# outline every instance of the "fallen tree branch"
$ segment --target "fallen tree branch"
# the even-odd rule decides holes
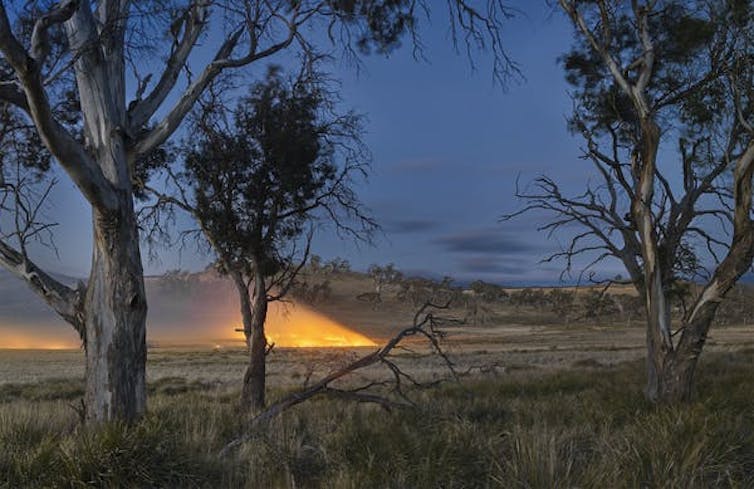
[[[447,309],[450,303],[440,305],[427,302],[416,313],[412,326],[404,328],[379,349],[333,371],[318,381],[277,401],[255,416],[250,422],[247,432],[231,441],[220,451],[220,456],[224,457],[243,443],[250,440],[255,430],[283,413],[292,407],[318,396],[327,396],[360,402],[374,403],[389,411],[395,408],[404,408],[416,406],[403,391],[402,381],[407,380],[412,386],[423,387],[437,385],[439,381],[424,384],[398,366],[390,357],[392,351],[401,348],[401,342],[410,337],[420,335],[427,339],[434,354],[438,355],[450,372],[453,379],[457,381],[459,376],[451,359],[441,346],[440,341],[446,334],[438,328],[441,321],[430,310]],[[373,382],[351,389],[340,389],[331,387],[332,383],[359,370],[378,364],[386,366],[392,374],[392,381]],[[395,401],[386,396],[365,391],[373,387],[384,387],[388,385],[393,386],[390,392],[398,396],[402,401]]]

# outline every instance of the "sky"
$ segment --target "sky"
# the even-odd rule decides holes
[[[354,269],[364,270],[371,264],[392,263],[409,275],[450,276],[463,283],[477,279],[511,285],[558,283],[561,264],[540,264],[541,259],[559,248],[563,238],[548,237],[536,229],[545,221],[530,217],[500,224],[499,217],[520,207],[514,195],[517,180],[523,185],[542,173],[554,177],[568,189],[582,188],[589,174],[588,164],[580,159],[579,141],[566,131],[566,119],[572,107],[562,69],[556,59],[572,44],[571,28],[564,17],[542,2],[518,1],[519,15],[504,25],[504,38],[508,52],[520,66],[523,79],[503,87],[493,82],[489,55],[478,54],[474,71],[467,57],[454,49],[441,8],[430,21],[423,19],[421,31],[425,60],[415,60],[408,45],[386,56],[366,56],[360,69],[337,61],[328,67],[341,82],[342,106],[366,115],[365,141],[374,155],[369,180],[358,185],[358,195],[384,229],[372,247],[338,239],[331,230],[325,229],[316,236],[312,251],[326,259],[341,257],[350,261]],[[50,200],[49,216],[60,224],[55,232],[58,255],[39,250],[39,261],[48,269],[74,277],[87,277],[91,253],[90,212],[68,179],[62,176]],[[170,269],[201,270],[210,257],[190,249],[159,249],[157,260],[149,260],[145,251],[145,272],[156,275]],[[604,273],[621,273],[616,264],[605,264]]]

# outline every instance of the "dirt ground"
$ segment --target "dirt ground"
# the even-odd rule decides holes
[[[640,326],[624,327],[573,326],[563,327],[506,324],[478,327],[462,326],[446,328],[448,335],[445,346],[459,372],[484,370],[502,375],[513,371],[562,369],[606,366],[643,358],[644,332]],[[150,350],[148,360],[148,376],[151,381],[172,377],[212,384],[234,384],[240,382],[245,367],[246,355],[244,348],[231,346],[217,349],[203,348],[154,348]],[[78,350],[0,350],[0,383],[30,383],[54,379],[82,378],[84,373],[84,354]],[[269,382],[282,386],[298,386],[357,357],[372,352],[374,347],[356,348],[275,348],[269,357]],[[754,327],[723,327],[713,331],[708,341],[707,352],[723,352],[751,348],[754,344]],[[426,348],[417,342],[411,349],[417,353],[398,352],[397,360],[422,379],[445,374],[444,368],[438,358],[424,355]],[[383,370],[373,369],[363,375],[373,379],[388,374]]]

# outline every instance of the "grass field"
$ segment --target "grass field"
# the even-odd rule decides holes
[[[134,427],[113,425],[90,430],[80,424],[77,411],[83,392],[83,353],[77,350],[0,350],[0,488],[328,488],[661,488],[754,487],[754,334],[748,325],[714,327],[700,365],[697,399],[692,405],[657,408],[642,399],[644,330],[638,322],[567,322],[543,309],[497,305],[492,320],[477,324],[448,322],[445,344],[462,378],[409,392],[417,406],[386,412],[377,406],[319,398],[294,408],[252,433],[251,438],[225,457],[218,455],[244,429],[246,419],[237,404],[247,353],[232,342],[218,349],[207,345],[180,348],[152,347],[148,355],[149,414]],[[411,319],[412,307],[389,298],[377,307],[355,301],[355,293],[369,288],[363,277],[334,283],[332,300],[318,307],[325,314],[381,343]],[[370,348],[274,348],[268,359],[271,401],[374,349]],[[399,352],[396,362],[419,379],[435,380],[447,375],[438,357],[426,356],[420,344],[410,344],[411,350]],[[383,379],[388,373],[376,366],[344,380],[351,385]],[[447,317],[461,317],[463,310],[443,311]]]
[[[376,407],[324,399],[299,406],[256,433],[252,439],[224,459],[217,455],[241,428],[243,418],[236,409],[238,390],[232,383],[211,382],[168,375],[150,383],[150,414],[134,427],[111,426],[90,432],[80,426],[73,406],[82,393],[81,381],[73,378],[48,379],[37,383],[4,383],[0,388],[0,486],[9,488],[76,487],[346,488],[603,487],[754,487],[754,411],[750,408],[753,396],[754,350],[708,355],[703,363],[697,403],[676,408],[655,408],[643,402],[640,360],[612,366],[519,370],[466,378],[461,382],[414,393],[418,407],[387,413]],[[228,369],[223,356],[183,352],[165,352],[152,358],[151,371],[188,361],[197,368]],[[26,353],[28,363],[45,355]]]

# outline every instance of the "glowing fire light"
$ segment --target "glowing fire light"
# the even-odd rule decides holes
[[[213,300],[181,304],[182,309],[176,311],[171,309],[167,313],[159,314],[160,301],[155,301],[157,313],[148,323],[148,339],[161,346],[194,345],[203,344],[219,352],[224,346],[238,345],[238,340],[243,340],[243,333],[234,333],[234,329],[240,326],[240,314],[233,298],[233,291],[221,290],[218,286],[217,295]],[[358,347],[377,346],[372,340],[337,321],[303,304],[289,304],[271,303],[265,330],[269,340],[279,347]],[[61,321],[60,324],[41,325],[23,322],[11,325],[0,325],[0,349],[80,349],[81,343],[74,330]]]
[[[34,349],[55,350],[76,349],[80,346],[75,339],[67,339],[64,334],[52,335],[31,334],[20,332],[12,328],[0,328],[0,348],[7,349]],[[73,334],[68,335],[73,337]]]
[[[367,337],[350,329],[334,320],[302,304],[287,305],[272,304],[269,311],[266,329],[268,340],[277,346],[284,347],[352,347],[375,346],[374,342]]]

